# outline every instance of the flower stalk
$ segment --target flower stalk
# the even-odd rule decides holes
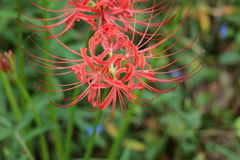
[[[14,75],[13,73],[13,78],[15,81],[15,82],[19,88],[23,97],[29,105],[29,106],[32,111],[36,125],[40,127],[41,125],[42,127],[42,123],[39,115],[36,109],[35,108],[34,104],[31,97],[25,87],[21,80],[19,80],[19,79],[16,75],[16,74]],[[39,135],[40,140],[40,144],[42,159],[45,160],[49,160],[49,154],[47,145],[47,141],[45,136],[43,133]]]
[[[84,160],[90,160],[90,159],[93,149],[95,136],[96,136],[97,127],[99,123],[102,113],[102,110],[99,109],[97,113],[96,119],[95,119],[93,127],[93,131],[90,137],[89,141],[87,145],[86,151],[84,156]],[[109,91],[108,89],[104,91],[103,99],[106,98],[107,95]]]
[[[72,106],[70,114],[70,118],[68,122],[67,132],[66,136],[65,149],[65,156],[64,154],[65,158],[63,159],[70,159],[71,148],[72,138],[71,140],[73,131],[74,123],[75,113],[77,106],[77,104],[76,104]],[[80,91],[79,87],[74,90],[73,97],[76,97]],[[89,31],[88,40],[92,37],[94,32],[91,30]],[[87,49],[88,47],[88,42],[87,40],[86,47]]]
[[[24,58],[21,56],[19,55],[21,55],[23,51],[22,52],[21,48],[18,48],[18,58],[17,56],[19,66],[19,70],[20,70],[19,74],[22,82],[25,83],[25,79],[24,74],[25,76],[24,69]],[[19,43],[22,44],[23,41],[22,28],[20,24],[19,23],[17,29],[18,33],[18,37],[17,38]],[[21,0],[17,0],[17,7],[20,12],[19,11],[17,16],[20,21],[21,21],[22,17],[21,12]]]
[[[14,59],[12,51],[7,51],[9,52],[4,52],[4,54],[1,54],[0,52],[0,76],[2,80],[4,88],[5,88],[8,100],[15,116],[16,120],[19,121],[21,120],[22,115],[15,97],[12,87],[8,78],[8,74],[16,70],[16,68],[14,66]]]
[[[9,80],[7,74],[6,74],[2,71],[0,69],[0,76],[3,83],[4,89],[5,87],[7,97],[10,104],[12,110],[17,121],[20,121],[22,116],[22,115],[17,102],[14,94]]]
[[[64,160],[63,151],[63,147],[61,135],[60,129],[54,129],[53,131],[54,139],[53,137],[55,144],[55,154],[58,160]],[[58,118],[56,114],[55,106],[51,103],[49,105],[49,109],[51,117],[52,122],[53,124],[57,124],[58,122]],[[44,39],[43,42],[43,49],[48,52],[49,50],[49,43],[47,39]],[[52,81],[51,76],[50,76],[47,74],[45,74],[45,78],[44,76],[45,81],[51,83]],[[47,0],[42,0],[42,6],[46,8],[48,3]],[[43,10],[43,19],[47,18],[47,11]],[[47,37],[49,35],[48,31],[46,31],[43,33],[44,37]],[[53,71],[49,70],[51,69],[45,68],[45,72],[47,73],[51,73]],[[49,55],[45,54],[44,57],[46,59],[51,59]],[[50,97],[52,96],[52,92],[47,92]],[[51,89],[51,86],[47,85],[46,88]],[[46,24],[47,26],[47,22],[43,22]]]
[[[102,113],[102,110],[99,109],[97,113],[96,119],[95,119],[93,127],[93,133],[92,133],[88,143],[87,142],[87,146],[86,151],[84,156],[84,160],[90,160],[93,149],[94,143],[94,141],[96,134],[97,127],[99,123]]]

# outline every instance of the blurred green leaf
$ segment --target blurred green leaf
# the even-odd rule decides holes
[[[236,133],[239,138],[240,138],[240,116],[235,120],[234,125],[236,129]]]
[[[196,129],[200,127],[201,122],[201,118],[202,114],[201,112],[197,110],[194,110],[190,112],[185,114],[184,118],[186,119],[189,129],[188,130],[192,129]]]
[[[0,127],[0,141],[1,141],[7,138],[12,137],[14,133],[14,129],[10,128],[6,128]]]
[[[219,58],[219,62],[224,65],[232,65],[239,64],[240,62],[240,53],[237,51],[232,50],[221,54]]]
[[[100,135],[96,136],[95,140],[96,146],[98,146],[103,149],[107,147],[107,143],[104,138]]]
[[[238,43],[240,43],[240,32],[238,32],[235,37],[235,41]]]
[[[126,147],[123,152],[119,160],[129,160],[131,155],[131,149],[128,147]]]
[[[22,137],[24,141],[28,141],[39,135],[48,131],[55,130],[53,129],[57,129],[60,127],[56,124],[50,124],[52,125],[48,125],[37,127],[36,126],[33,130],[32,128],[30,131],[29,130],[27,134],[22,136]]]
[[[2,125],[8,127],[6,128],[11,128],[12,126],[12,124],[6,117],[0,116],[0,127]]]
[[[25,113],[20,122],[17,124],[15,129],[17,132],[21,130],[25,127],[30,124],[34,117],[33,116],[32,111],[29,107],[29,111],[28,109],[27,113]],[[39,94],[35,94],[33,98],[34,104],[36,106],[34,106],[39,113],[45,106],[46,108],[46,104],[50,103],[49,102],[49,100],[47,98],[45,99],[42,98],[43,95],[41,93]]]
[[[156,135],[157,136],[153,138],[152,142],[150,142],[148,146],[146,148],[146,152],[145,156],[147,160],[148,159],[150,160],[155,158],[153,157],[155,157],[159,154],[165,151],[163,150],[165,149],[169,138],[168,134],[165,134],[159,137]]]
[[[91,158],[91,160],[108,160],[105,158]],[[86,160],[83,158],[79,158],[81,159],[72,159],[75,160]]]
[[[15,21],[14,17],[17,15],[13,12],[14,10],[14,8],[4,7],[5,8],[1,8],[0,17],[1,21],[0,26],[0,33],[1,33],[5,32],[3,31],[6,30],[5,25],[6,27],[8,23],[14,19]]]
[[[201,92],[203,93],[199,93],[196,97],[196,100],[197,104],[201,106],[201,107],[205,107],[206,104],[209,103],[209,102],[212,98],[213,97],[213,93],[209,92]]]
[[[6,106],[7,108],[6,104],[6,100],[5,89],[3,87],[2,83],[0,83],[0,96],[1,94],[0,99],[1,105],[0,110],[0,114],[4,114],[6,111]]]
[[[180,138],[180,139],[184,137],[185,135],[186,127],[187,127],[184,121],[181,116],[177,116],[177,114],[173,113],[168,113],[164,115],[165,116],[160,117],[160,121],[163,126],[164,126],[165,130],[166,133],[175,138]]]
[[[240,13],[236,13],[238,14],[231,14],[227,16],[226,15],[227,20],[228,20],[238,25],[239,27],[240,25],[240,20],[239,22]]]
[[[28,112],[24,114],[24,115],[20,121],[15,127],[15,131],[18,131],[16,132],[20,131],[29,124],[30,124],[33,118],[33,115],[31,111],[28,111]]]
[[[229,160],[239,160],[239,156],[236,155],[236,154],[226,147],[216,144],[215,145],[215,149],[227,158],[229,158]]]
[[[29,160],[29,157],[26,155],[24,155],[22,156],[17,160]]]
[[[135,139],[128,139],[124,140],[124,146],[133,149],[131,150],[142,152],[146,150],[146,145],[140,141]]]

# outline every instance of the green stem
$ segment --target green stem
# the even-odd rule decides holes
[[[23,57],[21,56],[23,53],[23,49],[22,51],[21,47],[18,47],[17,51],[16,58],[19,68],[19,76],[23,84],[26,85],[25,75],[24,66],[25,62]],[[17,28],[17,34],[18,32],[17,40],[20,45],[23,45],[23,34],[22,27],[20,23],[18,23]],[[21,21],[22,17],[21,13],[20,13],[22,10],[21,4],[21,0],[17,0],[17,4],[16,4],[19,11],[17,16],[20,21]],[[27,109],[25,103],[27,102],[23,99],[21,99],[21,111],[22,109],[23,113],[26,113]],[[28,149],[32,152],[33,150],[32,143],[30,140],[27,144]],[[24,131],[24,133],[28,132],[29,128],[29,125]],[[16,63],[15,61],[12,63]]]
[[[71,145],[72,141],[72,137],[74,122],[75,113],[77,105],[78,104],[76,104],[71,107],[70,120],[69,119],[68,124],[66,138],[65,152],[65,156],[64,160],[70,159],[69,156],[70,158]],[[91,29],[89,32],[88,39],[86,44],[86,48],[88,48],[88,43],[89,39],[93,36],[94,33]],[[74,90],[73,97],[76,97],[79,93],[80,89],[78,88],[77,88]]]
[[[87,145],[87,148],[84,156],[84,160],[90,160],[90,159],[92,152],[94,143],[94,139],[96,134],[96,130],[100,120],[102,114],[102,110],[100,109],[99,108],[96,119],[95,120],[93,128],[93,132],[91,136]],[[106,98],[108,93],[109,93],[109,89],[106,89],[104,92],[104,94],[102,98],[102,100]]]
[[[23,97],[26,101],[27,102],[28,102],[31,109],[33,113],[34,119],[37,125],[38,126],[42,126],[42,124],[40,118],[40,117],[34,106],[34,104],[31,98],[31,97],[25,87],[21,81],[17,76],[13,75],[13,77],[20,90]],[[44,134],[40,134],[40,143],[42,154],[43,160],[49,160],[49,155],[47,146],[47,142],[45,137]]]
[[[16,138],[22,147],[26,154],[26,156],[27,154],[30,160],[34,160],[34,158],[31,153],[24,141],[18,132],[16,132],[15,135]]]
[[[182,4],[180,10],[179,8],[179,12],[176,16],[171,24],[170,30],[173,30],[177,25],[177,24],[179,21],[183,12],[183,11],[186,7],[189,2],[189,0],[184,0]]]
[[[17,121],[20,121],[22,116],[17,102],[12,89],[11,85],[7,76],[7,74],[6,74],[0,70],[0,76],[2,80],[3,84],[3,85],[5,88],[8,100],[12,109],[14,114]]]
[[[122,125],[121,125],[118,136],[115,139],[111,147],[109,152],[108,157],[107,159],[110,160],[115,160],[117,155],[118,148],[128,128],[130,120],[131,115],[132,116],[134,109],[135,105],[131,106],[127,113],[127,117],[123,119]],[[137,96],[139,96],[141,92],[140,93],[139,91]]]
[[[107,160],[115,160],[118,152],[118,149],[123,138],[128,128],[129,124],[129,118],[132,116],[134,108],[138,105],[136,104],[134,102],[128,112],[127,116],[123,121],[118,135],[114,140],[113,144],[109,152]],[[190,0],[184,0],[184,2],[182,4],[178,14],[171,25],[170,30],[171,31],[177,24],[180,18],[184,8],[185,8],[189,1]],[[156,66],[157,62],[158,59],[154,59],[153,64],[152,62],[153,69]],[[163,50],[165,48],[166,44],[166,42],[161,45],[159,50]],[[140,97],[142,94],[143,93],[139,91],[137,95],[137,97]],[[146,83],[146,80],[145,81]]]
[[[53,130],[55,145],[55,152],[58,160],[62,160],[63,158],[62,145],[60,129],[55,129]],[[57,124],[58,122],[58,118],[56,114],[55,107],[52,103],[49,104],[51,119],[53,124]],[[49,41],[46,39],[44,39],[43,46],[44,50],[47,52],[49,52]],[[51,83],[51,76],[45,74],[45,78],[44,78],[46,82]],[[47,8],[47,1],[45,0],[42,1],[42,6],[45,8]],[[44,9],[43,14],[43,19],[46,19],[47,17],[47,13]],[[49,60],[52,58],[47,54],[46,53],[44,58]],[[48,31],[45,31],[44,33],[44,37],[48,37],[49,35]],[[47,68],[45,70],[46,73],[51,73],[51,70]],[[50,90],[51,90],[51,86],[49,85],[47,85],[46,88]],[[50,96],[51,98],[52,92],[48,92],[48,96]],[[45,21],[44,23],[46,23]]]
[[[68,124],[66,138],[65,153],[65,158],[63,159],[69,159],[70,155],[71,148],[72,138],[73,129],[74,123],[75,113],[77,106],[78,105],[74,105],[73,107],[72,105],[70,116],[70,121],[69,119]]]
[[[55,149],[56,154],[58,158],[58,160],[62,160],[63,158],[62,147],[62,143],[61,138],[60,129],[54,129],[53,131],[55,144],[56,148]],[[53,104],[50,104],[50,110],[52,121],[55,124],[59,123],[58,122],[58,120],[55,110],[56,105],[55,107]]]
[[[130,108],[127,113],[127,117],[123,120],[121,127],[120,127],[118,136],[115,138],[108,155],[108,160],[115,160],[117,155],[118,148],[128,128],[131,116],[132,116],[135,106],[137,106],[137,104],[133,103],[131,107]],[[138,91],[136,96],[139,97],[141,96],[142,92]]]
[[[16,55],[18,55],[17,59],[19,60],[19,67],[20,73],[20,77],[23,83],[26,84],[24,83],[25,81],[24,66],[24,58],[21,56],[23,51],[22,50],[19,46],[18,48],[18,52],[17,50],[18,54]],[[20,23],[18,23],[18,27],[16,28],[18,28],[17,32],[18,30],[17,34],[18,32],[18,43],[22,45],[23,41],[22,31],[22,27]],[[17,7],[20,12],[18,12],[18,18],[21,22],[21,0],[17,0]]]
[[[94,143],[94,139],[96,134],[96,130],[100,120],[102,114],[102,110],[99,109],[97,115],[96,119],[95,120],[93,128],[93,132],[91,136],[87,145],[87,147],[86,152],[84,156],[84,160],[90,160],[90,159],[92,152]]]

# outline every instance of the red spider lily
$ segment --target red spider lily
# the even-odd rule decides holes
[[[7,51],[9,52],[4,52],[4,55],[0,54],[0,70],[1,70],[5,73],[11,72],[12,71],[12,67],[11,64],[14,59],[13,55],[11,50]]]
[[[111,23],[115,25],[120,29],[130,33],[134,35],[138,34],[148,39],[155,40],[159,40],[159,38],[155,38],[150,34],[143,33],[135,29],[136,24],[141,25],[147,27],[146,32],[151,27],[157,27],[156,32],[161,28],[158,26],[162,26],[172,21],[175,16],[170,17],[172,18],[166,19],[168,13],[162,22],[152,23],[153,19],[157,17],[161,13],[167,9],[170,11],[175,0],[171,0],[166,4],[162,6],[166,0],[163,0],[156,4],[156,0],[154,0],[153,6],[143,9],[137,10],[134,6],[134,2],[137,7],[137,3],[143,3],[149,0],[97,0],[96,5],[93,1],[87,0],[67,0],[67,3],[64,9],[60,10],[53,10],[44,8],[38,5],[31,0],[29,0],[32,4],[41,9],[46,11],[53,12],[59,12],[63,14],[56,17],[46,19],[38,18],[31,17],[23,13],[22,14],[27,17],[38,21],[42,21],[44,24],[43,26],[37,25],[27,21],[25,22],[21,21],[17,19],[20,24],[24,27],[34,32],[43,31],[54,28],[62,24],[66,23],[66,28],[58,34],[53,37],[44,37],[47,39],[51,39],[60,36],[70,29],[74,28],[74,22],[84,21],[90,24],[93,30],[101,29],[101,26],[107,23]],[[59,22],[51,24],[45,25],[46,21],[60,20]],[[137,20],[137,15],[140,15],[142,17],[149,17],[142,20]],[[155,32],[154,36],[160,36],[166,33],[156,34]],[[121,22],[123,26],[121,26],[116,22]],[[100,21],[96,22],[97,18]],[[39,29],[32,29],[34,28],[41,28]],[[66,17],[62,20],[59,19]]]
[[[64,59],[50,54],[42,49],[33,41],[34,44],[45,53],[56,59],[56,61],[47,60],[36,56],[30,53],[23,48],[21,48],[39,63],[33,62],[27,59],[30,62],[40,67],[49,68],[55,70],[67,71],[65,72],[51,75],[75,74],[78,82],[70,84],[60,85],[61,86],[70,88],[59,90],[51,90],[44,88],[40,85],[38,86],[49,91],[57,92],[62,91],[68,91],[74,89],[83,85],[87,85],[87,88],[81,94],[76,97],[68,99],[62,98],[64,100],[68,100],[73,101],[66,105],[61,105],[51,102],[58,107],[68,107],[79,102],[88,95],[88,100],[94,108],[105,110],[111,103],[112,109],[111,115],[113,118],[117,103],[118,101],[124,115],[124,109],[128,108],[124,101],[123,95],[131,101],[140,105],[149,105],[138,103],[140,101],[149,103],[154,99],[148,100],[144,100],[139,98],[133,94],[133,90],[138,89],[141,91],[145,88],[151,91],[159,94],[169,92],[175,89],[179,84],[181,82],[190,78],[196,74],[201,70],[202,64],[200,63],[195,69],[188,73],[189,66],[197,60],[200,55],[193,61],[189,64],[179,69],[163,72],[159,71],[172,65],[185,55],[195,40],[195,39],[188,45],[180,50],[164,56],[159,56],[167,51],[178,42],[184,33],[178,38],[174,44],[163,51],[159,53],[152,53],[152,49],[161,44],[173,36],[184,23],[186,19],[183,19],[179,26],[170,34],[166,37],[152,46],[141,50],[139,46],[133,44],[129,37],[121,32],[118,27],[108,23],[102,26],[89,41],[89,56],[86,48],[81,48],[79,52],[74,51],[65,45],[49,30],[53,37],[71,52],[81,57],[79,60],[74,60]],[[179,58],[167,65],[156,68],[149,63],[152,59],[168,57],[179,53],[185,50],[185,51]],[[164,83],[177,83],[174,87],[169,90],[160,90],[151,86],[152,85],[146,83],[146,79],[151,83],[155,83],[159,82]],[[180,76],[168,79],[158,78],[158,75],[170,73],[185,69],[187,70]],[[107,89],[111,90],[103,101],[101,95],[102,91]],[[97,54],[98,47],[102,47],[103,52]],[[41,80],[42,79],[36,78],[40,81],[47,84],[55,86],[60,86],[58,85],[50,84]],[[68,66],[61,66],[61,64],[68,64]],[[37,71],[43,72],[34,67]]]

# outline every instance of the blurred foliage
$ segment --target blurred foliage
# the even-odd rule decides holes
[[[240,156],[240,71],[240,1],[236,0],[194,0],[186,25],[189,24],[188,33],[172,48],[176,50],[186,45],[201,32],[199,37],[187,55],[173,67],[179,67],[188,64],[189,60],[198,55],[204,50],[201,60],[204,64],[204,69],[194,77],[184,82],[175,90],[169,93],[162,94],[148,106],[144,107],[139,106],[135,108],[134,115],[130,119],[130,126],[121,144],[118,155],[120,160],[128,160],[132,159],[143,160],[238,160]],[[0,160],[28,160],[20,141],[33,142],[33,148],[38,151],[38,135],[44,133],[48,139],[49,146],[55,146],[52,142],[52,129],[61,129],[63,143],[65,139],[65,135],[71,108],[56,108],[59,124],[51,124],[48,107],[49,101],[45,91],[38,88],[33,84],[37,80],[31,75],[36,75],[40,78],[44,76],[37,72],[26,63],[25,68],[26,86],[30,93],[43,122],[44,127],[36,127],[33,121],[33,115],[27,110],[19,123],[15,119],[13,113],[9,106],[2,83],[0,83]],[[0,53],[10,49],[15,53],[16,59],[18,58],[16,38],[17,34],[17,23],[14,17],[18,16],[14,8],[16,1],[0,0]],[[93,125],[93,121],[96,114],[84,110],[90,104],[85,100],[79,103],[75,114],[73,139],[71,155],[72,159],[82,158],[85,151],[86,144],[88,140],[87,128]],[[110,123],[106,121],[110,109],[106,109],[102,118],[103,132],[98,134],[95,140],[95,146],[93,156],[103,160],[106,156],[114,138],[118,135],[123,116],[120,110],[116,111],[114,120]],[[85,46],[87,34],[86,30],[90,30],[88,24],[78,23],[75,30],[71,30],[59,39],[76,51],[81,47]],[[49,40],[51,54],[55,54],[73,59],[78,57],[71,55],[55,40]],[[32,33],[23,28],[23,46],[29,51],[37,55],[43,54],[27,37]],[[24,13],[38,17],[37,9],[27,0],[22,0],[22,8]],[[67,76],[54,77],[53,81],[57,84],[74,82],[75,76]],[[21,103],[21,95],[15,83],[10,79],[16,97]],[[57,8],[58,2],[49,1],[48,8]],[[145,90],[143,96],[150,99],[155,95]],[[173,13],[177,10],[182,1],[176,0]],[[166,42],[169,47],[179,35],[177,33],[175,37]],[[32,36],[38,45],[42,45],[42,39]],[[158,63],[167,64],[171,59],[160,59]],[[50,98],[57,101],[60,99],[54,94]],[[26,127],[30,128],[26,134],[21,131]],[[72,92],[67,92],[67,94],[57,93],[61,96],[66,96]],[[184,12],[183,17],[190,7],[189,5]]]

